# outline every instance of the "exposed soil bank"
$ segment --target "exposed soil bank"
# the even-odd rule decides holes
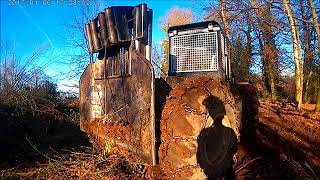
[[[235,170],[237,179],[246,179],[250,178],[267,179],[281,178],[282,179],[307,178],[312,179],[320,175],[320,153],[320,114],[313,111],[309,108],[305,109],[300,113],[295,110],[295,106],[291,103],[273,102],[266,100],[260,101],[258,121],[256,125],[256,137],[244,137],[239,145],[237,155],[238,161]]]

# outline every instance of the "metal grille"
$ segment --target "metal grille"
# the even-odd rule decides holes
[[[170,56],[171,62],[171,71],[176,72],[185,72],[208,71],[214,71],[218,70],[218,62],[217,39],[217,32],[209,32],[207,33],[203,33],[187,35],[177,36],[172,37],[171,40]]]
[[[120,48],[119,48],[117,53],[113,56],[109,57],[107,61],[106,60],[107,77],[113,77],[126,76],[131,74],[131,68],[130,70],[131,64],[131,62],[129,56],[129,52],[128,48],[122,48],[124,47]]]

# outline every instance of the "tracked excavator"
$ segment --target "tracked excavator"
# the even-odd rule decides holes
[[[86,35],[90,57],[90,63],[86,68],[80,79],[80,128],[89,135],[92,142],[103,150],[111,151],[161,168],[162,177],[168,179],[202,179],[211,178],[218,179],[222,177],[232,165],[237,143],[240,139],[242,106],[241,99],[235,85],[232,81],[228,44],[222,29],[216,21],[209,21],[170,27],[168,31],[169,43],[169,71],[158,75],[151,55],[152,47],[152,11],[145,3],[135,6],[117,6],[109,7],[85,25]]]

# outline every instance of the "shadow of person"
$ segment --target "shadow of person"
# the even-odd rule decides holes
[[[226,175],[227,171],[231,168],[233,160],[233,156],[236,151],[236,146],[237,140],[236,135],[230,125],[226,112],[224,104],[219,98],[213,96],[209,96],[203,101],[203,105],[205,105],[210,117],[214,120],[211,126],[203,128],[200,133],[197,140],[198,144],[197,155],[197,161],[204,172],[209,179],[220,179]]]

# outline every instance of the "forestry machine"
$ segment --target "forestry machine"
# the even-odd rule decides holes
[[[214,21],[209,21],[170,27],[168,31],[169,47],[169,71],[156,77],[156,66],[152,59],[152,11],[145,3],[135,6],[118,6],[108,7],[95,18],[85,25],[86,35],[90,57],[90,63],[86,68],[80,79],[80,124],[81,130],[87,133],[94,144],[104,150],[110,151],[160,168],[161,174],[166,179],[195,179],[218,178],[222,177],[232,165],[237,143],[240,137],[242,105],[238,89],[231,81],[231,70],[227,39],[218,23]]]

